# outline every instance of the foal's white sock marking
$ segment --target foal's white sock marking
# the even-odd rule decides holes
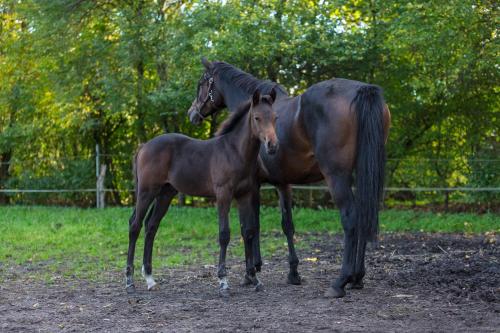
[[[229,289],[229,285],[227,279],[227,277],[222,277],[224,278],[220,278],[219,281],[220,289]]]
[[[156,284],[152,275],[147,275],[145,272],[144,266],[142,266],[142,271],[141,269],[142,274],[146,281],[147,282],[148,290],[151,290]]]

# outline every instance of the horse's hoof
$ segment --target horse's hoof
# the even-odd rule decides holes
[[[126,286],[126,290],[128,294],[134,294],[136,291],[135,286],[134,284],[130,284]]]
[[[300,276],[298,273],[294,273],[290,272],[288,275],[287,279],[287,283],[289,284],[296,285],[301,285],[302,281]]]
[[[324,296],[328,298],[341,298],[345,296],[346,294],[346,293],[343,288],[333,287],[331,286],[325,291]]]
[[[255,285],[254,290],[257,292],[263,291],[264,289],[264,287],[263,282],[262,284],[259,280],[258,283]]]
[[[362,281],[359,282],[351,283],[350,282],[347,286],[348,289],[354,289],[359,290],[364,288],[364,285]]]
[[[219,291],[219,296],[223,298],[227,298],[231,295],[230,294],[229,288],[220,288]]]
[[[253,282],[247,274],[245,274],[243,279],[240,284],[242,286],[248,286],[253,285]]]

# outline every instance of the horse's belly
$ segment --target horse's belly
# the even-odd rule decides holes
[[[289,151],[284,153],[276,159],[263,159],[261,165],[261,180],[275,184],[306,184],[319,181],[323,179],[319,166],[312,153],[294,153]]]
[[[320,171],[318,164],[316,162],[305,164],[295,163],[297,167],[287,168],[284,173],[284,182],[290,184],[306,184],[310,183],[317,182],[323,179],[323,175]]]

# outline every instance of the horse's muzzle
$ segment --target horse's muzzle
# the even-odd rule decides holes
[[[198,113],[194,106],[190,106],[192,107],[188,110],[188,114],[190,122],[195,125],[199,125],[202,121],[203,120],[200,116],[199,111]]]

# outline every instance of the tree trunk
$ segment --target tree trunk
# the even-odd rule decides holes
[[[10,176],[9,171],[10,162],[12,157],[12,150],[10,150],[1,154],[0,155],[0,189],[4,189],[7,182]],[[0,204],[8,204],[9,202],[9,196],[5,193],[1,193],[0,191]]]
[[[145,114],[144,87],[144,46],[141,39],[141,32],[140,28],[143,20],[143,13],[144,1],[138,1],[137,4],[135,17],[137,29],[134,38],[134,49],[132,50],[135,61],[135,68],[137,77],[136,92],[136,113],[138,118],[136,125],[136,132],[139,142],[142,143],[147,140],[145,125]]]
[[[137,78],[136,95],[137,106],[136,113],[138,118],[137,121],[137,137],[141,143],[146,142],[147,138],[145,127],[145,121],[144,98],[143,94],[144,74],[144,64],[141,58],[136,65]]]

